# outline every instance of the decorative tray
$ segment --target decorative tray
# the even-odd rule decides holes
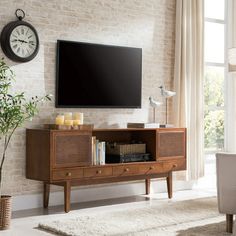
[[[89,124],[77,125],[64,125],[48,124],[44,124],[44,128],[46,129],[61,130],[92,130],[94,126],[93,124]]]

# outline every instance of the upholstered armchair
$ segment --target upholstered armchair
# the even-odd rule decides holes
[[[217,153],[216,156],[217,181],[217,190],[218,204],[219,212],[225,214],[226,214],[226,231],[230,233],[232,233],[233,227],[233,215],[236,214],[236,154],[222,153]]]

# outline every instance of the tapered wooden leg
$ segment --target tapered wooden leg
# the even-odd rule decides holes
[[[50,187],[50,184],[46,183],[44,183],[44,187],[43,202],[44,208],[48,208],[49,202]]]
[[[226,214],[226,232],[231,233],[233,232],[233,215],[231,214]]]
[[[67,214],[70,210],[70,201],[71,189],[71,185],[70,181],[66,181],[68,182],[65,182],[64,189],[64,209]]]
[[[150,179],[145,179],[146,195],[149,195],[150,193]]]
[[[171,200],[172,196],[172,172],[169,172],[168,175],[167,179],[165,180],[167,180],[167,184],[168,196]]]

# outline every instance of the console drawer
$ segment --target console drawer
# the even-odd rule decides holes
[[[112,167],[98,167],[94,168],[85,168],[84,171],[84,177],[98,177],[111,176],[112,174]]]
[[[174,171],[181,170],[185,170],[186,168],[186,160],[184,159],[181,159],[177,160],[173,160],[166,162],[163,163],[163,168],[165,172]]]
[[[150,163],[146,164],[140,165],[140,174],[155,174],[162,173],[164,172],[163,163]]]
[[[73,179],[82,178],[83,176],[83,170],[81,169],[66,169],[62,170],[54,170],[52,173],[52,179],[55,180]]]
[[[162,173],[164,172],[163,163],[155,163],[141,164],[141,163],[138,165],[133,165],[121,166],[113,167],[113,174],[114,176],[118,176],[137,175],[154,174]]]
[[[140,174],[139,165],[125,165],[123,166],[117,166],[113,167],[113,175],[116,176],[122,176],[133,175],[137,174],[136,175]]]

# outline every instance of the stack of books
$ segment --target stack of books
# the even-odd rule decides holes
[[[100,142],[94,135],[92,138],[92,164],[95,165],[105,165],[105,147],[106,143],[103,141]]]
[[[160,126],[160,124],[158,123],[127,123],[127,128],[159,128]]]

